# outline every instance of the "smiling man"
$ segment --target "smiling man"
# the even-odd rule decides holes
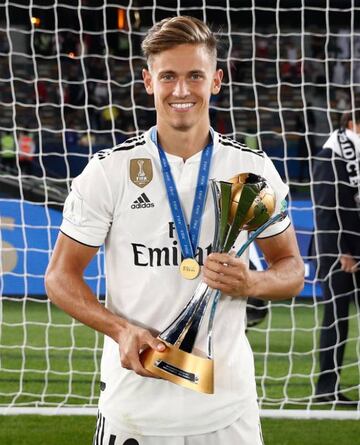
[[[238,174],[250,172],[264,177],[275,192],[278,212],[288,191],[266,154],[259,150],[253,150],[216,132],[209,125],[209,98],[220,91],[223,74],[216,66],[216,38],[204,23],[194,18],[184,16],[165,19],[150,29],[143,43],[143,50],[148,64],[142,73],[147,94],[153,95],[157,114],[156,127],[111,149],[99,152],[72,185],[72,190],[65,204],[61,230],[46,276],[46,285],[49,297],[57,305],[83,323],[105,334],[101,371],[101,389],[98,420],[94,444],[137,445],[258,445],[262,443],[256,394],[253,358],[245,333],[246,298],[250,296],[277,300],[295,296],[303,286],[303,267],[292,226],[287,217],[264,231],[258,243],[269,265],[267,270],[259,272],[249,270],[247,253],[240,260],[226,254],[210,254],[214,230],[214,211],[210,196],[200,191],[199,183],[207,185],[209,178],[226,180]],[[201,279],[223,292],[214,329],[215,369],[215,393],[211,395],[195,392],[161,379],[157,379],[143,367],[139,353],[146,347],[164,351],[166,346],[155,336],[171,323],[188,301]],[[106,306],[100,304],[84,281],[83,272],[103,242],[105,246],[107,287]],[[200,273],[191,280],[181,274],[183,259],[190,259],[198,265]],[[247,237],[245,233],[240,235],[235,247],[243,244]],[[200,200],[203,211],[195,214],[192,210]]]

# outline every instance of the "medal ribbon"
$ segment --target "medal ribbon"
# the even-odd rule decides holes
[[[185,217],[181,205],[175,182],[171,172],[171,168],[167,159],[166,154],[158,142],[156,127],[153,127],[151,131],[151,139],[157,147],[159,154],[165,186],[171,211],[178,236],[183,257],[185,258],[195,258],[200,232],[201,222],[206,198],[210,167],[213,148],[213,131],[211,128],[211,142],[204,148],[202,152],[195,193],[189,229],[186,224]]]

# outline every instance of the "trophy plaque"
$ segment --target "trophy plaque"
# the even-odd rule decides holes
[[[214,390],[214,367],[212,345],[212,335],[214,316],[221,293],[211,288],[203,282],[200,282],[190,300],[174,321],[157,336],[167,347],[164,352],[159,352],[149,348],[141,352],[141,360],[145,368],[155,375],[182,386],[200,392],[212,394]],[[215,211],[215,232],[212,247],[212,252],[230,252],[241,230],[252,232],[247,240],[236,254],[238,258],[263,230],[284,216],[284,211],[273,217],[275,207],[275,194],[264,178],[250,173],[244,173],[236,176],[227,181],[210,181]],[[206,353],[194,348],[195,341],[210,301],[212,301],[208,322],[207,333],[207,349]]]

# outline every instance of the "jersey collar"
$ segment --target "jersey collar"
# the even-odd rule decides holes
[[[146,131],[144,135],[146,142],[146,146],[149,150],[152,156],[158,159],[159,157],[158,153],[158,149],[151,139],[151,134],[152,130],[155,126]],[[213,156],[219,148],[219,134],[213,130]],[[182,157],[167,153],[166,154],[169,163],[183,163]],[[186,163],[199,163],[201,159],[201,155],[202,151],[198,152],[186,160]]]

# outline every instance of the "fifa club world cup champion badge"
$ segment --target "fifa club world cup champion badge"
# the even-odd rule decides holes
[[[152,164],[151,160],[146,158],[141,158],[137,159],[130,159],[130,180],[136,185],[141,188],[147,186],[151,181],[153,177],[153,173]]]

